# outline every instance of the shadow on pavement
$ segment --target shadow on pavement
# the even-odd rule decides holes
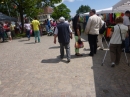
[[[3,41],[5,42],[0,42],[1,43],[7,43],[9,41]]]
[[[85,49],[82,50],[86,51],[90,51],[90,49],[83,48]]]
[[[66,61],[61,59],[60,56],[57,56],[57,58],[49,59],[45,59],[40,62],[43,63],[60,63],[58,62],[69,63]]]
[[[81,58],[85,57],[89,57],[88,54],[82,54],[82,56],[71,55],[71,59]],[[66,57],[65,56],[65,58],[66,58]]]
[[[28,41],[27,39],[25,40],[20,40],[17,42],[21,42]]]
[[[59,46],[55,46],[53,47],[48,48],[50,49],[56,49],[61,47]]]
[[[104,64],[104,66],[101,66],[102,62],[103,59],[106,51],[104,51],[98,50],[96,56],[95,54],[93,58],[92,56],[92,60],[93,66],[90,68],[93,69],[94,75],[94,79],[95,87],[96,97],[130,97],[130,90],[129,92],[130,88],[130,67],[127,66],[124,54],[123,52],[122,55],[121,60],[119,65],[116,65],[113,69],[111,66],[110,56],[110,52],[108,51]]]
[[[35,44],[35,42],[31,42],[29,43],[24,43],[27,44]]]

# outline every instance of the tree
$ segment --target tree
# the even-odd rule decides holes
[[[84,5],[86,6],[83,5],[82,4],[76,12],[77,14],[89,12],[91,8],[87,5],[88,6]]]
[[[51,6],[55,4],[53,3],[59,3],[62,1],[60,0],[3,0],[5,4],[1,6],[3,6],[2,8],[0,5],[0,10],[3,9],[5,9],[3,13],[9,13],[10,11],[11,16],[16,16],[18,12],[19,15],[20,13],[20,17],[22,26],[22,31],[23,33],[24,22],[23,15],[26,14],[28,16],[33,17],[38,15],[41,11],[44,6]],[[44,3],[42,6],[42,2]],[[15,13],[15,14],[12,13],[16,12]],[[8,9],[7,7],[8,4]],[[6,10],[9,9],[8,11]]]
[[[69,8],[68,9],[66,5],[62,3],[63,4],[58,5],[60,6],[54,7],[54,11],[51,16],[51,17],[55,19],[58,19],[62,16],[66,18],[64,19],[70,19],[71,18],[70,13],[71,12]]]

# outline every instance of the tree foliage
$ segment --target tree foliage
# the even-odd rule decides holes
[[[71,12],[69,8],[68,9],[66,5],[62,3],[63,4],[58,5],[60,6],[54,7],[54,11],[51,16],[51,17],[55,19],[58,19],[62,16],[66,18],[64,19],[70,19],[71,18],[70,13]]]
[[[24,22],[23,15],[26,14],[28,16],[33,17],[38,15],[41,11],[44,6],[53,6],[55,2],[56,3],[59,3],[63,0],[0,0],[1,4],[0,5],[0,9],[2,13],[9,15],[9,12],[11,16],[19,17],[17,16],[19,15],[21,20],[22,26],[22,31],[23,29]]]
[[[83,5],[82,4],[76,12],[77,14],[89,12],[91,8],[89,7],[91,6],[86,5],[88,6],[84,5],[86,6]]]

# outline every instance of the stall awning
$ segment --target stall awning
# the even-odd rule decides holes
[[[126,10],[130,10],[130,0],[122,0],[120,1],[116,4],[113,6],[113,12],[116,12],[114,11],[119,12],[125,12]]]
[[[10,17],[2,13],[0,13],[0,21],[17,21],[17,19],[13,17]]]

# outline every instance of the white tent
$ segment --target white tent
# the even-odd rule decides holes
[[[101,13],[113,13],[112,9],[114,8],[111,7],[109,8],[103,9]]]
[[[130,0],[122,0],[120,1],[116,4],[113,6],[113,12],[125,12],[126,10],[130,10]]]
[[[111,7],[109,8],[97,10],[96,11],[97,14],[109,13],[113,13],[113,9],[112,11],[113,8]],[[82,15],[85,16],[89,15],[89,12],[85,13]]]

